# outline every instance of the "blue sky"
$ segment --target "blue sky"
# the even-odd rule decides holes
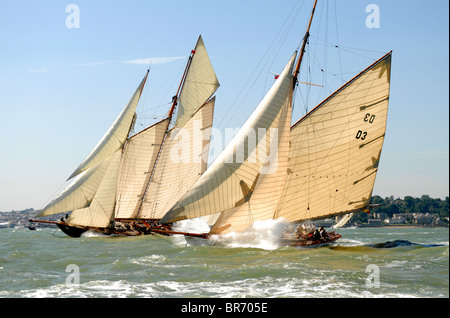
[[[2,142],[0,153],[0,211],[19,210],[27,208],[40,209],[63,187],[67,178],[96,144],[125,105],[144,75],[151,59],[151,72],[142,102],[149,115],[164,117],[181,76],[188,55],[201,33],[221,85],[216,95],[215,126],[220,129],[240,127],[274,80],[270,72],[279,72],[298,45],[304,33],[313,0],[254,0],[124,1],[74,0],[10,1],[0,0],[0,134]],[[302,68],[301,79],[321,84],[326,80],[330,88],[318,89],[310,87],[309,99],[302,91],[295,100],[294,121],[302,116],[305,108],[311,109],[330,92],[342,85],[342,78],[349,79],[388,51],[393,50],[390,106],[386,138],[373,194],[398,197],[427,195],[443,198],[449,195],[449,98],[448,1],[388,0],[323,0],[318,3],[317,13],[312,27],[309,53],[318,53],[317,60],[309,54]],[[380,28],[368,28],[366,6],[376,4],[379,8]],[[68,28],[66,6],[73,3],[79,7],[79,28]],[[327,70],[327,77],[314,70],[323,67]]]

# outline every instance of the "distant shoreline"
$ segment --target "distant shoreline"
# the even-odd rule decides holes
[[[448,226],[442,225],[413,225],[409,224],[401,225],[403,224],[387,225],[372,225],[362,224],[360,225],[355,225],[356,227],[361,228],[448,228]]]

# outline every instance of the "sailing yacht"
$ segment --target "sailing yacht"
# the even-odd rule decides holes
[[[171,228],[155,223],[171,208],[170,202],[176,202],[194,183],[205,172],[208,159],[210,137],[215,101],[213,95],[218,88],[219,84],[206,50],[202,37],[199,36],[196,46],[191,52],[176,94],[173,98],[171,107],[166,117],[155,124],[133,135],[133,127],[136,120],[136,107],[148,76],[148,71],[130,100],[111,127],[93,150],[72,174],[68,179],[74,179],[72,183],[40,212],[37,217],[72,211],[67,217],[58,222],[35,220],[30,221],[56,224],[64,233],[76,237],[88,230],[109,234],[140,235],[150,233],[149,228]],[[179,149],[184,149],[176,161],[171,155]],[[182,138],[183,133],[195,137],[191,139]]]
[[[244,231],[257,221],[283,219],[294,224],[302,222],[350,214],[370,210],[370,201],[380,159],[385,134],[389,99],[391,58],[392,52],[387,53],[346,83],[290,127],[293,95],[298,83],[298,76],[317,2],[315,0],[308,27],[299,52],[295,52],[266,95],[236,136],[194,185],[167,213],[161,220],[161,224],[170,224],[174,222],[213,215],[217,216],[208,233],[203,233],[203,237]],[[291,233],[287,240],[294,246],[320,244],[320,240],[316,241]],[[328,233],[328,242],[340,239],[340,234]],[[256,134],[256,142],[247,142],[252,135]],[[261,157],[260,153],[269,154]]]
[[[391,59],[392,52],[387,53],[343,85],[291,126],[293,97],[299,83],[300,70],[317,2],[315,0],[307,29],[299,50],[292,55],[265,96],[239,131],[212,164],[206,169],[206,160],[195,160],[190,164],[170,158],[182,138],[181,126],[194,135],[197,126],[206,135],[207,128],[211,126],[214,101],[211,97],[219,85],[205,50],[201,37],[191,55],[176,96],[166,118],[141,133],[129,136],[129,129],[115,127],[132,127],[134,108],[145,80],[140,85],[122,114],[100,143],[73,174],[75,184],[50,203],[38,216],[73,210],[68,219],[56,224],[70,236],[91,229],[102,232],[135,235],[155,233],[165,235],[181,234],[186,236],[207,239],[212,236],[244,231],[258,221],[283,219],[295,225],[303,222],[371,210],[370,202],[385,136],[389,99]],[[210,227],[208,232],[195,233],[173,230],[173,222],[208,217]],[[324,242],[299,235],[294,230],[282,238],[287,244],[298,246],[316,245]],[[207,157],[208,137],[203,135],[202,142],[185,154],[190,158]],[[177,104],[178,114],[174,127],[169,127]],[[327,241],[337,240],[342,236],[329,232]],[[198,57],[204,55],[203,62],[198,62]]]

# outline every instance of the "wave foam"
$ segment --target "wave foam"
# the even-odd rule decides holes
[[[273,250],[281,247],[281,238],[291,225],[283,219],[273,220],[257,221],[250,227],[246,231],[238,233],[234,232],[222,235],[213,235],[210,240],[215,244],[235,248],[258,248],[268,250]]]

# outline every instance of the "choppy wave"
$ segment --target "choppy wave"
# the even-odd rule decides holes
[[[449,258],[448,229],[401,229],[339,229],[342,239],[329,247],[310,249],[300,249],[283,246],[277,239],[285,228],[285,224],[279,221],[257,223],[245,233],[226,235],[207,241],[208,245],[202,246],[187,244],[183,237],[167,237],[151,236],[131,237],[89,236],[75,239],[62,235],[51,235],[55,230],[37,231],[6,229],[0,230],[0,239],[9,243],[0,245],[0,297],[153,297],[157,298],[176,297],[346,297],[448,297],[448,262]],[[80,283],[76,285],[65,284],[68,276],[67,266],[73,264],[80,268]],[[374,287],[367,283],[371,268],[379,268],[379,286]]]

